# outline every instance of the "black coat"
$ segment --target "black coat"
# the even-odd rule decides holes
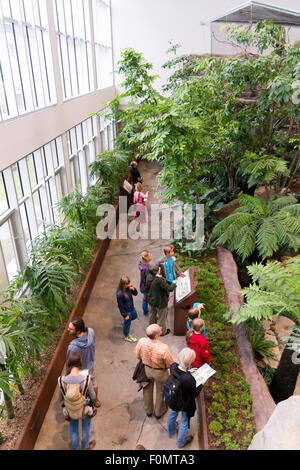
[[[171,375],[175,371],[176,376],[181,383],[182,391],[182,396],[184,403],[181,411],[186,412],[188,417],[190,418],[194,416],[196,409],[195,399],[198,395],[202,389],[202,385],[196,386],[196,381],[192,375],[188,372],[184,372],[179,368],[177,363],[173,363],[170,368]]]

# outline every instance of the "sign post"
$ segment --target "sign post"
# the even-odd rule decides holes
[[[197,295],[196,288],[197,284],[194,280],[194,267],[192,266],[184,273],[185,277],[179,277],[178,280],[175,292],[174,301],[174,335],[180,336],[185,335],[187,329],[186,325],[188,316],[188,312],[189,308],[192,308],[193,304],[197,302]]]

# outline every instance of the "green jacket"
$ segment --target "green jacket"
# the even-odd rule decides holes
[[[169,293],[177,288],[175,283],[170,284],[163,278],[159,276],[154,276],[149,273],[146,278],[145,290],[144,291],[147,296],[147,301],[151,307],[164,308],[168,306],[168,301]]]

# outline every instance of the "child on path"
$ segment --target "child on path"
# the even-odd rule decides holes
[[[143,295],[143,297],[142,306],[144,315],[147,315],[149,310],[148,309],[148,304],[146,295],[145,290],[145,286],[147,274],[149,273],[150,264],[152,259],[152,255],[148,250],[144,250],[141,255],[139,264],[140,276],[140,291]]]
[[[207,341],[202,333],[204,328],[205,328],[205,324],[204,320],[200,318],[197,318],[192,321],[192,327],[186,334],[186,339],[187,345],[190,349],[194,350],[196,354],[196,360],[192,363],[192,367],[198,368],[205,364],[205,363],[210,364],[211,360],[209,349]]]
[[[146,201],[148,197],[149,192],[145,193],[142,192],[142,185],[143,184],[139,183],[136,186],[136,190],[134,194],[133,203],[136,204],[136,213],[134,218],[137,222],[144,223],[146,222],[146,210],[145,212]]]
[[[177,264],[174,260],[172,256],[172,251],[174,254],[174,250],[170,245],[166,245],[163,247],[164,255],[164,259],[160,260],[159,264],[161,268],[161,274],[167,281],[167,282],[171,283],[179,276],[185,276],[181,269],[179,268]]]
[[[187,328],[187,330],[190,330],[192,326],[192,320],[197,319],[195,318],[200,318],[202,309],[206,305],[198,302],[196,303],[194,303],[192,308],[188,311]],[[206,329],[204,328],[202,332],[203,335],[206,339]]]
[[[132,295],[137,296],[138,292],[134,286],[130,283],[130,279],[126,276],[122,276],[120,280],[119,285],[117,289],[117,299],[118,305],[120,312],[124,319],[123,324],[123,329],[124,337],[125,341],[131,342],[135,342],[138,340],[129,334],[130,330],[131,322],[137,318],[137,313],[134,305]]]

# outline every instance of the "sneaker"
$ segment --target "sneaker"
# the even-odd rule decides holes
[[[160,335],[161,336],[163,337],[164,336],[168,335],[170,333],[170,329],[167,329],[165,333]]]
[[[137,341],[138,340],[130,335],[128,335],[128,337],[123,338],[126,340],[124,341],[132,342],[133,342],[133,343]]]
[[[92,419],[92,418],[96,416],[98,410],[96,409],[94,410],[92,415],[88,415],[88,418]]]

